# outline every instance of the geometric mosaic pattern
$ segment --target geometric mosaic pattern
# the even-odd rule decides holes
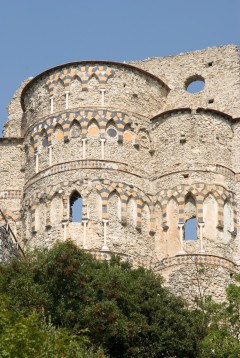
[[[124,129],[127,124],[132,123],[128,115],[122,112],[115,111],[101,110],[81,110],[76,112],[67,112],[60,114],[57,116],[52,116],[48,119],[34,127],[31,133],[31,137],[33,142],[34,151],[36,152],[39,144],[39,141],[44,133],[46,134],[47,138],[48,145],[51,145],[53,132],[56,126],[61,126],[64,134],[64,140],[67,141],[69,140],[69,134],[71,125],[74,121],[78,122],[81,128],[81,133],[83,137],[87,135],[87,132],[89,124],[93,119],[97,121],[101,135],[104,136],[107,124],[111,119],[115,123],[118,134],[118,141],[122,143],[123,137]]]
[[[50,97],[54,96],[54,91],[56,83],[60,81],[63,83],[65,91],[69,91],[71,82],[76,78],[80,79],[82,86],[82,90],[87,90],[88,86],[88,82],[94,75],[98,81],[100,85],[100,89],[105,89],[108,79],[116,72],[106,65],[97,65],[93,66],[89,65],[85,65],[78,68],[68,68],[70,69],[65,68],[59,71],[52,75],[50,75],[48,81],[47,79],[46,85],[48,88]]]

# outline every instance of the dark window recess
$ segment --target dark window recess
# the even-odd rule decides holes
[[[107,134],[111,137],[116,137],[117,136],[117,132],[116,129],[112,128],[110,128],[107,130]]]
[[[213,66],[213,62],[209,62],[208,65],[208,67],[212,67]]]
[[[182,143],[182,144],[186,142],[186,139],[185,134],[181,134],[180,139],[180,143]]]
[[[208,104],[214,103],[214,99],[209,99],[208,103],[210,103]]]
[[[184,229],[184,239],[187,241],[193,241],[197,240],[197,222],[196,217],[193,217],[189,219],[185,222]]]
[[[75,191],[71,194],[70,199],[70,221],[75,222],[81,222],[82,220],[82,198],[80,194],[76,191]]]
[[[199,79],[200,80],[194,80],[190,82],[187,86],[187,88],[186,88],[188,92],[194,94],[199,92],[203,90],[205,86],[205,84],[203,80]]]

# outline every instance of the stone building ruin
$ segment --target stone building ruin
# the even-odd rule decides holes
[[[49,69],[32,79],[25,80],[15,94],[8,107],[8,119],[4,127],[4,134],[0,141],[1,151],[0,206],[2,218],[2,226],[6,224],[3,217],[7,218],[7,225],[23,250],[36,247],[50,246],[57,240],[71,240],[100,259],[108,259],[112,252],[132,262],[133,266],[144,266],[162,274],[166,280],[165,284],[177,293],[195,295],[202,280],[202,290],[218,299],[223,297],[225,287],[239,270],[240,261],[239,226],[238,216],[240,201],[240,71],[239,53],[236,46],[231,45],[167,57],[147,59],[139,62],[121,63],[106,61],[84,61],[69,63]],[[200,83],[204,89],[191,92],[191,86]],[[202,279],[201,272],[207,273],[207,280]],[[76,220],[74,211],[78,211],[80,217]]]

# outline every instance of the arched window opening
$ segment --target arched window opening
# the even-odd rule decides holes
[[[110,120],[107,125],[106,130],[107,138],[110,139],[117,139],[117,129],[113,120]]]
[[[192,241],[197,240],[197,222],[196,217],[193,217],[189,219],[185,222],[184,229],[184,239],[187,241]]]
[[[99,127],[97,122],[94,118],[93,120],[91,120],[88,126],[88,135],[92,137],[98,137],[100,132],[99,129]]]
[[[82,198],[80,194],[76,191],[75,191],[71,194],[70,199],[70,221],[73,222],[81,222],[82,220]]]
[[[73,138],[78,138],[80,136],[81,132],[81,127],[78,121],[76,120],[74,120],[71,126],[70,133],[70,137]]]

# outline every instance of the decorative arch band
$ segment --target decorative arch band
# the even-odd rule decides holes
[[[223,228],[223,211],[225,202],[228,201],[231,205],[233,210],[234,228],[234,233],[237,234],[237,218],[236,203],[234,193],[227,190],[219,185],[207,185],[202,183],[198,183],[192,186],[184,185],[180,185],[172,189],[159,192],[156,196],[147,195],[140,189],[125,183],[115,182],[105,179],[107,180],[97,180],[92,182],[92,188],[87,191],[82,191],[80,185],[77,189],[81,194],[84,202],[86,203],[88,196],[92,190],[96,190],[101,198],[102,204],[102,219],[107,220],[109,219],[108,210],[108,201],[111,194],[115,193],[119,196],[121,204],[121,220],[123,224],[127,222],[127,205],[130,198],[133,198],[136,204],[137,213],[136,228],[141,229],[142,223],[142,211],[145,204],[149,207],[150,215],[150,232],[154,233],[156,229],[156,221],[157,219],[155,209],[156,205],[160,203],[162,211],[162,218],[163,228],[167,226],[167,205],[170,199],[174,197],[178,204],[178,217],[179,223],[184,223],[185,219],[184,210],[186,195],[191,194],[196,198],[197,218],[199,222],[203,222],[203,204],[206,197],[210,194],[215,198],[218,206],[218,226]],[[50,200],[59,190],[64,188],[67,193],[74,184],[71,182],[65,181],[57,186],[51,186],[46,190],[48,192],[38,193],[25,204],[31,206],[32,220],[32,229],[35,230],[35,211],[40,199],[43,198]]]
[[[82,66],[78,68],[71,68],[69,69],[65,68],[58,72],[54,74],[49,76],[49,78],[46,83],[46,85],[49,91],[49,95],[53,97],[55,88],[57,82],[62,82],[64,86],[65,91],[69,91],[71,83],[77,77],[81,82],[82,86],[82,90],[87,90],[88,86],[88,81],[94,76],[98,80],[100,85],[100,89],[105,89],[107,82],[110,77],[114,75],[115,71],[111,68],[106,65],[97,65],[93,66],[89,65],[85,65],[87,66]]]
[[[83,111],[71,112],[66,112],[49,118],[45,121],[34,127],[31,133],[31,137],[33,141],[34,150],[37,151],[38,143],[40,137],[44,130],[47,137],[48,145],[51,145],[52,141],[52,135],[54,131],[56,126],[59,125],[62,127],[64,134],[64,139],[66,142],[69,138],[70,127],[74,121],[77,121],[81,127],[81,132],[83,137],[86,136],[88,126],[91,120],[96,120],[98,124],[101,134],[104,135],[106,128],[108,122],[112,120],[115,124],[118,132],[118,141],[122,141],[124,129],[126,125],[131,123],[131,120],[127,114],[123,112],[103,110],[81,110]]]

